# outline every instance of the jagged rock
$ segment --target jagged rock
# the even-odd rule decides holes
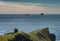
[[[54,34],[50,34],[49,29],[48,28],[44,28],[44,29],[32,31],[30,34],[31,36],[34,40],[35,41],[55,41],[56,39],[54,38],[56,38]],[[34,37],[33,38],[33,36],[34,36]]]

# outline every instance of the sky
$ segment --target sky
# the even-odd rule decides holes
[[[49,14],[60,14],[60,0],[0,0],[0,14],[38,14],[42,13]]]

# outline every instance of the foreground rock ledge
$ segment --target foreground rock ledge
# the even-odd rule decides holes
[[[14,32],[5,34],[4,35],[0,35],[0,41],[55,41],[56,40],[56,36],[55,35],[50,33],[48,28],[43,28],[45,29],[40,29],[30,32],[30,33],[18,32],[18,29],[16,29],[16,32],[14,28]]]

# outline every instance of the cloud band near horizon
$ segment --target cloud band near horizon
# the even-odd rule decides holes
[[[43,1],[43,0],[42,1],[40,0],[35,1],[37,0],[33,1],[35,0],[0,0],[0,14],[24,14],[29,13],[34,14],[38,14],[43,12],[44,13],[48,13],[52,14],[53,13],[57,14],[58,13],[59,15],[60,11],[60,6],[59,3],[60,5],[59,0],[54,0],[56,1],[52,0],[48,1],[48,0]]]

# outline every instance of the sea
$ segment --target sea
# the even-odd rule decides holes
[[[29,32],[39,29],[47,28],[48,26],[50,33],[52,33],[56,35],[56,41],[60,41],[60,14],[46,14],[42,15],[38,14],[0,14],[0,35],[11,32],[15,31],[14,30],[14,28],[16,28],[20,31],[27,32]]]

